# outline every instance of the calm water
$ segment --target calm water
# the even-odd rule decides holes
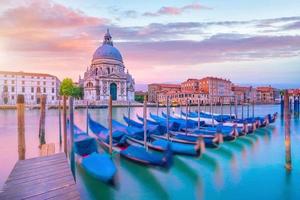
[[[300,124],[299,119],[292,118],[291,128],[293,169],[291,173],[286,172],[284,165],[285,160],[284,133],[283,121],[279,118],[275,125],[256,131],[254,135],[244,137],[232,142],[225,143],[218,149],[207,149],[206,153],[200,158],[195,158],[180,156],[176,156],[172,168],[168,171],[156,168],[141,166],[113,155],[118,167],[117,180],[117,186],[112,187],[99,182],[88,175],[77,165],[77,183],[83,199],[209,199],[296,199],[300,199]],[[16,111],[12,110],[5,111],[1,110],[0,115],[0,189],[17,160],[17,146]],[[26,111],[26,158],[35,157],[39,155],[38,142],[38,133],[39,111],[35,110]],[[46,119],[46,141],[56,143],[56,151],[60,151],[58,143],[58,123],[57,110],[47,110]],[[279,112],[279,106],[257,106],[255,110],[256,115]],[[106,124],[107,109],[98,109],[90,111],[94,118]],[[75,123],[85,130],[85,109],[75,111]],[[115,108],[112,115],[116,119],[121,120],[123,114],[127,114],[127,108]],[[142,108],[131,108],[131,118],[137,113],[142,113]],[[148,109],[155,113],[155,108]]]

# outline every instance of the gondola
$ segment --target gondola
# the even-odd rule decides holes
[[[181,134],[193,136],[198,137],[204,135],[211,135],[215,136],[218,130],[219,130],[217,126],[211,127],[205,126],[201,126],[200,129],[195,129],[191,130],[186,133],[180,132],[181,131],[176,131],[177,134]],[[222,134],[224,141],[231,141],[235,140],[238,135],[238,134],[235,128],[231,128],[233,129],[221,129],[220,133]],[[164,122],[167,120],[164,118],[150,113],[150,117],[155,121],[160,122]],[[181,122],[176,122],[176,120],[175,119],[175,123],[183,123]],[[173,122],[172,119],[170,121],[174,123],[174,120]],[[172,133],[172,130],[169,131]]]
[[[112,182],[117,170],[115,165],[110,156],[106,153],[99,153],[97,148],[97,144],[95,138],[88,136],[89,135],[74,124],[74,149],[76,156],[76,162],[91,176],[97,179],[108,183]]]
[[[196,156],[196,157],[200,156],[203,152],[205,147],[201,146],[201,139],[198,138],[196,141],[189,141],[181,139],[174,138],[172,137],[168,138],[165,136],[161,134],[152,134],[148,132],[147,135],[149,136],[147,142],[147,147],[150,149],[158,151],[162,151],[166,150],[167,146],[170,146],[173,153],[176,154],[181,155]],[[112,121],[113,129],[121,131],[128,132],[128,137],[127,137],[129,141],[143,145],[144,143],[144,137],[141,137],[130,134],[130,132],[131,128],[138,129],[138,127],[134,127],[130,126],[129,127],[114,120]],[[143,130],[143,127],[139,129]]]
[[[223,130],[231,131],[234,126],[238,134],[238,136],[246,136],[244,135],[253,133],[252,124],[242,123],[244,124],[239,124],[230,122],[222,123],[219,122],[214,119],[208,118],[204,118],[204,117],[200,119],[203,121],[204,121],[204,125],[201,126],[204,127],[215,127],[219,126],[223,132]],[[171,118],[174,120],[178,119],[181,120],[185,120],[185,117],[176,113],[174,113],[174,117],[170,116],[168,117]],[[196,123],[198,122],[198,118],[187,117],[187,119]],[[162,114],[165,118],[166,116],[166,114],[162,112]]]
[[[171,151],[169,146],[166,147],[164,152],[162,153],[158,153],[149,151],[145,148],[141,146],[129,144],[125,142],[127,136],[123,132],[118,130],[114,130],[113,133],[117,132],[118,133],[123,133],[123,134],[122,138],[118,141],[113,141],[113,148],[112,146],[113,151],[120,154],[120,156],[127,159],[140,164],[152,166],[157,166],[161,167],[168,168],[171,166],[172,160],[172,151]],[[99,123],[95,121],[89,116],[88,117],[88,121],[89,127],[93,133],[97,136],[97,140],[103,148],[107,151],[109,150],[109,137],[106,138],[108,139],[103,139],[103,137],[99,137],[99,135],[108,135],[109,130],[103,126]]]
[[[188,134],[181,131],[175,131],[169,130],[169,133],[171,137],[176,139],[185,141],[190,142],[194,144],[196,144],[197,140],[201,137],[203,140],[205,144],[205,147],[211,148],[215,148],[219,147],[220,143],[223,141],[223,136],[218,136],[220,135],[214,134]],[[154,121],[147,119],[147,123],[157,124],[157,123],[161,124],[160,122]],[[142,123],[144,120],[144,118],[137,115],[137,117]],[[165,127],[166,130],[166,126],[164,125],[160,125],[163,126]],[[154,135],[153,137],[158,137]],[[160,137],[162,136],[158,136]]]

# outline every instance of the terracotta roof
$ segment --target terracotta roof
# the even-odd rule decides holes
[[[44,76],[53,77],[58,79],[56,76],[48,74],[42,73],[37,73],[25,72],[19,71],[21,72],[6,71],[0,71],[0,74],[7,75],[14,75],[29,76],[41,76],[39,77]]]

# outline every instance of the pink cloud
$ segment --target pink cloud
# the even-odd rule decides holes
[[[212,9],[210,8],[202,5],[198,3],[192,3],[194,4],[189,4],[185,6],[181,7],[175,7],[167,6],[161,7],[158,11],[154,12],[146,12],[142,15],[147,16],[153,16],[170,15],[179,15],[186,11],[191,10]]]

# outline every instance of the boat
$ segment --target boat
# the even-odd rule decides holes
[[[246,136],[244,135],[253,133],[253,129],[252,124],[248,123],[243,123],[227,122],[221,123],[223,122],[219,122],[212,118],[208,118],[202,117],[201,120],[204,121],[204,125],[201,126],[206,127],[212,127],[221,126],[221,129],[224,130],[232,130],[235,125],[238,133],[238,136]],[[173,119],[175,116],[175,119],[185,120],[183,116],[176,113],[175,112]],[[189,121],[194,121],[194,123],[197,123],[198,121],[198,116],[197,118],[187,117]],[[167,115],[163,113],[163,117]]]
[[[197,140],[202,138],[205,144],[205,147],[212,148],[217,148],[223,140],[223,138],[219,138],[224,136],[219,136],[215,134],[216,135],[210,134],[188,134],[181,131],[176,130],[176,131],[169,130],[169,133],[171,137],[182,141],[186,141],[196,144]],[[147,119],[147,125],[148,123],[153,124],[161,124],[158,122]],[[137,117],[140,121],[144,122],[144,118],[137,115]],[[166,130],[166,125],[161,125],[164,126]],[[165,119],[164,121],[166,121]],[[156,135],[155,137],[157,137]]]
[[[171,167],[172,159],[172,151],[168,145],[163,153],[158,153],[150,151],[143,147],[139,145],[133,145],[126,142],[127,137],[123,131],[117,130],[113,130],[113,136],[115,132],[116,133],[123,133],[122,138],[118,141],[113,139],[112,150],[115,152],[120,154],[120,156],[134,162],[145,165],[153,166],[157,166],[167,168]],[[109,131],[106,127],[95,121],[89,116],[88,121],[89,127],[93,133],[97,136],[97,140],[103,149],[104,148],[107,152],[110,148],[109,143],[109,139],[104,139],[98,136],[104,135],[108,135]],[[137,132],[131,133],[136,134]]]
[[[166,131],[166,127],[159,124],[147,123],[147,130],[148,134],[164,134]],[[123,116],[124,121],[129,125],[127,126],[131,126],[135,127],[144,129],[143,128],[143,123],[140,123],[133,120],[125,116]]]
[[[172,153],[180,155],[196,156],[197,157],[201,155],[204,151],[205,146],[203,148],[202,142],[200,138],[196,138],[198,139],[194,141],[189,141],[181,139],[177,139],[176,137],[168,137],[162,134],[152,134],[148,132],[147,134],[149,138],[147,141],[147,147],[150,149],[157,151],[165,151],[168,146],[170,146]],[[127,139],[132,142],[142,145],[144,144],[144,137],[142,137],[131,134],[131,128],[143,130],[143,127],[139,128],[140,127],[129,127],[117,121],[113,120],[112,124],[113,126],[113,130],[123,131],[127,133]]]
[[[226,128],[222,128],[221,126],[221,129],[219,127],[215,126],[201,126],[200,129],[195,129],[191,130],[186,133],[183,134],[188,135],[199,137],[199,135],[211,135],[215,136],[219,130],[220,129],[221,131],[220,133],[222,134],[224,141],[231,141],[235,140],[238,135],[239,135],[235,127],[230,128],[232,129]],[[150,117],[155,121],[160,122],[164,122],[167,120],[164,118],[150,113]],[[177,130],[176,129],[177,134],[183,133],[181,132]],[[173,121],[171,120],[174,123],[181,123],[179,122]],[[171,134],[173,130],[170,130]]]
[[[97,148],[97,144],[95,138],[88,136],[89,135],[74,124],[74,151],[76,155],[76,161],[84,170],[88,174],[96,179],[100,180],[107,183],[112,183],[117,170],[115,165],[113,161],[110,156],[106,153],[99,153]]]

